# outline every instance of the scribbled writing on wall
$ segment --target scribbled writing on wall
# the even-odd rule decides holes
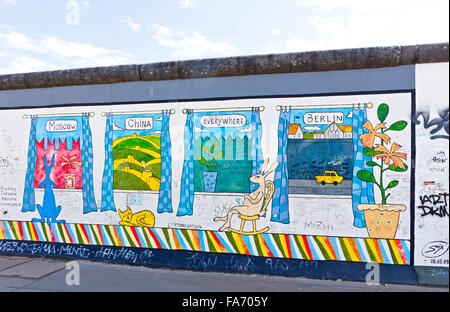
[[[422,255],[427,258],[434,258],[439,257],[444,255],[448,252],[449,248],[449,243],[444,241],[434,241],[427,243],[422,249]]]
[[[9,168],[14,169],[12,164],[8,158],[7,156],[0,156],[0,168]]]
[[[320,230],[333,231],[334,229],[333,225],[325,223],[321,221],[308,221],[310,222],[305,222],[305,229],[311,229]]]
[[[423,127],[426,129],[433,127],[430,132],[430,140],[441,139],[445,139],[449,140],[449,108],[438,112],[439,117],[430,120],[430,115],[429,111],[421,111],[417,112],[415,117],[412,118],[412,122],[417,125],[420,124],[419,117],[422,116],[423,118]]]
[[[449,197],[449,193],[445,192],[442,193],[426,195],[419,196],[420,202],[418,209],[422,210],[421,217],[428,216],[435,216],[443,218],[444,217],[449,217],[448,204]]]
[[[439,151],[432,159],[433,163],[440,164],[446,164],[448,159],[447,158],[444,151]]]
[[[85,258],[131,263],[149,263],[152,261],[153,253],[151,250],[141,250],[122,247],[113,247],[78,245],[60,244],[56,245],[52,243],[32,242],[24,242],[0,240],[0,253],[13,254],[23,254],[35,256],[48,256],[71,257]]]

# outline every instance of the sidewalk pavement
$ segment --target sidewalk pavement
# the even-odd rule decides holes
[[[66,269],[66,264],[71,260],[61,260],[42,258],[7,256],[0,256],[0,292],[449,292],[448,287],[429,287],[406,285],[368,285],[362,282],[317,280],[313,279],[247,274],[208,272],[202,272],[176,269],[154,268],[78,260],[74,260],[79,264],[79,285],[68,285],[66,281],[72,282],[76,272],[73,266]]]

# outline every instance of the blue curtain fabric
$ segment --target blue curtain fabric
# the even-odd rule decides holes
[[[274,182],[275,188],[272,203],[272,210],[271,221],[287,224],[289,221],[288,187],[288,169],[287,156],[288,134],[290,122],[290,108],[286,107],[281,107],[280,112],[278,130],[278,151],[277,160],[279,164],[275,171]]]
[[[82,175],[83,197],[83,213],[85,214],[91,212],[97,211],[97,208],[95,200],[93,174],[93,155],[92,140],[92,136],[89,123],[89,113],[82,113],[82,144],[81,148],[82,164]]]
[[[194,128],[193,124],[194,114],[192,109],[187,110],[187,119],[185,127],[184,138],[184,147],[185,151],[181,184],[180,199],[179,208],[178,206],[177,216],[192,215],[193,211],[194,197],[194,161],[193,150]]]
[[[159,213],[167,212],[171,213],[173,212],[172,203],[171,180],[172,171],[171,168],[171,145],[169,125],[170,121],[170,111],[163,111],[162,118],[161,141],[161,174],[159,195],[157,211]]]
[[[31,116],[31,125],[30,129],[28,149],[27,168],[25,182],[25,187],[24,191],[23,198],[22,212],[35,211],[35,202],[34,183],[36,164],[37,151],[36,150],[36,132],[37,116]]]
[[[102,193],[101,206],[100,211],[116,211],[114,200],[113,183],[114,182],[113,177],[114,173],[113,160],[112,148],[113,142],[113,118],[111,113],[106,113],[106,117],[105,138],[104,142],[105,144],[105,160],[103,176],[102,183]]]
[[[256,174],[260,173],[261,168],[263,161],[262,153],[261,148],[261,143],[262,127],[260,118],[260,114],[259,107],[253,107],[252,110],[251,120],[252,134],[252,144],[251,149],[252,163],[253,161],[252,168],[252,176]],[[250,188],[252,192],[257,189],[258,185],[252,182]]]
[[[360,170],[366,170],[373,173],[372,167],[365,166],[367,161],[372,159],[368,156],[364,155],[363,150],[363,144],[359,138],[363,133],[362,125],[367,118],[366,107],[359,109],[359,104],[358,107],[354,107],[353,111],[352,140],[353,138],[354,155],[353,159],[354,165],[353,169],[352,192],[352,202],[354,218],[353,226],[360,228],[366,227],[363,211],[357,210],[357,205],[360,204],[374,203],[373,185],[361,180],[357,176],[357,172]]]

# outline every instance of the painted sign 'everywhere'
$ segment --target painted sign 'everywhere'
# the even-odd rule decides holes
[[[247,121],[245,116],[240,114],[228,114],[224,115],[207,115],[203,116],[200,118],[200,122],[203,127],[209,128],[232,127],[237,128],[241,127],[245,125]]]

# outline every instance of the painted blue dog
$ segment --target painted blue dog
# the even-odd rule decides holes
[[[54,163],[55,155],[53,155],[50,165],[48,165],[46,156],[44,154],[44,164],[46,176],[45,178],[39,186],[39,188],[43,187],[45,188],[43,202],[42,206],[38,204],[36,206],[39,213],[42,219],[34,218],[31,220],[34,222],[47,222],[50,226],[50,222],[65,223],[65,220],[56,220],[61,211],[61,205],[56,206],[55,197],[53,191],[52,186],[56,188],[56,184],[50,179],[50,174]]]

